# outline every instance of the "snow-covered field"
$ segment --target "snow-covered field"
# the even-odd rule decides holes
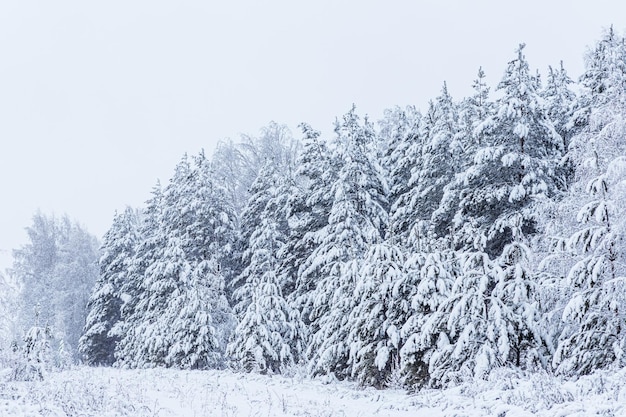
[[[0,417],[25,416],[251,416],[303,416],[312,417],[347,416],[351,417],[364,416],[495,416],[508,417],[531,416],[626,416],[626,371],[600,373],[571,382],[564,382],[545,374],[522,377],[511,371],[497,371],[489,381],[473,381],[445,390],[425,390],[417,394],[407,394],[400,390],[387,390],[363,389],[349,383],[249,374],[239,374],[228,371],[182,371],[161,369],[143,370],[127,370],[79,367],[71,370],[48,374],[43,382],[20,382],[8,381],[4,373],[0,383]]]

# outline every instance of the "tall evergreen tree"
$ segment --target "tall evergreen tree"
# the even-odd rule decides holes
[[[467,377],[486,377],[493,368],[510,365],[520,368],[531,368],[545,365],[541,337],[538,326],[539,312],[534,298],[536,287],[533,274],[530,270],[530,248],[518,243],[514,243],[507,246],[500,258],[492,262],[484,252],[466,252],[461,255],[459,273],[448,297],[425,324],[424,335],[432,334],[432,328],[439,332],[438,343],[430,355],[429,370],[432,383],[437,386],[460,381]]]
[[[459,107],[459,128],[456,134],[455,143],[455,149],[458,153],[456,160],[457,165],[453,173],[458,174],[444,186],[443,193],[439,205],[431,217],[434,229],[440,237],[447,236],[451,238],[453,246],[458,246],[455,234],[454,217],[458,208],[459,198],[464,187],[461,174],[471,166],[475,155],[478,149],[485,145],[486,127],[495,110],[495,104],[489,100],[489,88],[486,83],[486,75],[480,67],[472,86],[474,91],[473,95],[462,101]]]
[[[458,110],[444,83],[441,93],[432,105],[430,113],[428,136],[421,150],[421,157],[419,163],[413,166],[411,178],[409,182],[411,189],[406,211],[415,213],[411,216],[418,216],[410,227],[416,237],[420,228],[419,234],[423,239],[424,234],[432,231],[431,219],[434,213],[439,206],[443,195],[445,186],[451,182],[456,172],[462,165],[462,145],[459,140]]]
[[[187,368],[201,368],[221,366],[226,343],[233,325],[233,317],[225,297],[223,277],[220,271],[221,251],[232,241],[234,217],[219,188],[211,180],[210,165],[204,154],[200,154],[191,166],[186,155],[179,163],[173,176],[163,193],[161,207],[157,217],[158,230],[155,235],[158,245],[149,256],[153,260],[146,266],[138,299],[128,321],[133,330],[126,335],[127,340],[118,356],[123,366],[167,366]]]
[[[591,110],[588,124],[572,141],[571,153],[577,160],[576,182],[572,186],[566,206],[576,208],[578,212],[575,218],[578,224],[573,227],[573,231],[565,241],[565,248],[575,255],[575,263],[570,269],[565,282],[573,290],[566,300],[562,316],[566,326],[560,338],[554,360],[559,372],[566,374],[582,374],[589,373],[596,369],[611,366],[622,366],[626,361],[622,352],[626,349],[625,323],[626,317],[621,309],[626,301],[624,296],[626,284],[625,257],[623,244],[626,228],[624,206],[626,175],[626,148],[623,138],[626,133],[626,92],[606,86],[610,89],[597,92],[603,96]],[[623,74],[604,74],[612,79],[626,78],[626,66],[616,65],[612,70]],[[601,56],[595,56],[589,69],[593,73]],[[615,50],[601,49],[609,55],[606,59],[613,61]],[[564,231],[568,232],[567,226],[573,223],[563,218]],[[602,39],[601,44],[610,41],[614,35],[607,39]],[[626,53],[620,57],[626,65]]]
[[[245,288],[240,288],[245,286],[248,277],[249,269],[254,253],[252,246],[253,241],[252,237],[263,220],[271,220],[279,230],[281,236],[287,236],[289,232],[289,226],[287,220],[287,197],[288,188],[286,184],[288,180],[281,177],[272,161],[268,161],[261,170],[251,187],[249,199],[241,215],[241,223],[238,236],[238,274],[231,284],[233,304],[245,309],[250,292]]]
[[[394,286],[404,278],[404,256],[399,246],[387,241],[371,246],[360,270],[354,293],[356,304],[350,315],[350,333],[348,339],[351,343],[350,348],[350,358],[353,376],[362,384],[383,387],[389,384],[393,372],[399,371],[400,362],[399,351],[401,339],[400,328],[403,323],[397,320],[397,316],[390,314],[395,304],[403,302]]]
[[[311,314],[313,335],[308,351],[312,373],[334,373],[339,379],[350,375],[348,342],[346,338],[349,332],[349,316],[354,306],[353,294],[361,263],[370,245],[380,242],[387,223],[387,186],[380,174],[380,167],[371,158],[374,142],[374,132],[367,120],[362,126],[353,108],[336,127],[335,160],[339,162],[338,175],[332,186],[333,202],[328,221],[328,225],[315,234],[318,245],[304,265],[304,274],[314,270],[319,275],[313,295],[313,306]]]
[[[128,206],[121,214],[116,213],[113,220],[113,224],[104,236],[100,249],[101,255],[99,262],[100,273],[87,305],[88,313],[84,330],[79,342],[79,350],[88,365],[112,365],[115,361],[114,355],[116,346],[120,339],[119,335],[111,333],[112,327],[121,321],[121,308],[122,304],[121,289],[127,282],[129,278],[128,274],[138,241],[138,213]]]
[[[415,276],[411,279],[416,285],[410,293],[411,308],[406,321],[402,328],[403,344],[400,352],[405,369],[407,384],[413,388],[418,388],[428,383],[434,379],[431,375],[433,358],[441,348],[449,343],[449,337],[442,316],[441,309],[451,295],[451,290],[459,271],[458,260],[455,253],[450,250],[445,250],[426,253],[417,253],[409,258],[405,273]]]
[[[239,292],[247,292],[246,297],[242,297],[241,304],[237,309],[242,312],[240,321],[234,333],[234,337],[228,348],[228,353],[247,371],[257,371],[263,373],[279,373],[285,368],[298,362],[303,354],[306,337],[306,329],[300,318],[299,311],[292,308],[283,295],[279,283],[277,254],[284,242],[285,237],[271,218],[263,218],[251,237],[250,248],[250,263],[245,271],[246,281]]]
[[[120,321],[112,327],[109,333],[113,337],[120,338],[115,353],[117,365],[127,367],[139,367],[140,359],[144,353],[145,348],[140,337],[136,337],[139,333],[139,324],[142,316],[141,312],[137,307],[143,296],[144,286],[144,278],[147,270],[161,254],[160,250],[164,243],[164,236],[159,233],[160,227],[160,220],[163,204],[163,191],[159,181],[152,189],[152,196],[146,203],[145,209],[141,212],[138,229],[138,240],[133,258],[131,258],[129,267],[127,272],[128,278],[120,287],[120,296],[122,303],[120,311],[121,315]]]
[[[386,156],[384,161],[385,169],[389,183],[390,225],[388,233],[399,243],[406,246],[408,244],[412,226],[417,222],[421,213],[413,209],[411,204],[413,188],[416,184],[411,181],[413,171],[422,164],[422,152],[428,133],[422,115],[412,106],[405,109],[397,109],[387,112],[382,123],[381,135],[386,138],[389,143]]]
[[[305,264],[318,244],[317,240],[320,231],[328,225],[328,219],[333,200],[331,189],[332,184],[336,178],[337,167],[333,164],[326,142],[320,138],[320,132],[314,130],[307,124],[300,125],[304,135],[302,147],[302,152],[299,156],[295,173],[295,186],[289,196],[286,208],[290,231],[285,244],[281,249],[280,258],[280,267],[281,281],[290,281],[295,283],[293,291],[289,296],[290,302],[301,311],[303,321],[308,322],[312,304],[312,296],[318,277],[318,264],[305,269]]]
[[[455,281],[448,299],[443,302],[435,319],[436,327],[445,328],[448,339],[447,343],[443,343],[432,356],[429,366],[430,377],[435,385],[445,385],[459,380],[468,375],[482,376],[498,364],[498,332],[494,331],[496,322],[499,318],[492,314],[491,295],[496,283],[496,269],[487,255],[480,252],[467,252],[462,254],[460,261],[460,272]]]
[[[492,257],[497,257],[508,243],[531,236],[537,232],[534,204],[540,199],[554,196],[559,182],[555,168],[563,152],[561,138],[539,104],[538,80],[531,74],[523,52],[524,44],[517,49],[517,58],[511,61],[498,88],[504,94],[497,102],[497,112],[484,123],[485,142],[476,153],[470,166],[456,178],[458,203],[453,223],[459,246],[484,250]]]
[[[589,94],[587,102],[582,103],[594,107],[604,105],[621,95],[626,87],[626,46],[624,37],[618,34],[612,26],[602,34],[603,35],[593,48],[589,50],[585,59],[585,71],[580,79],[580,83],[587,89]]]
[[[557,132],[563,139],[563,149],[567,151],[571,135],[570,131],[572,127],[569,125],[572,115],[573,107],[576,97],[574,93],[570,88],[573,82],[565,70],[562,60],[558,68],[549,67],[546,84],[541,93],[541,95],[544,100],[544,105],[547,117],[551,120]]]

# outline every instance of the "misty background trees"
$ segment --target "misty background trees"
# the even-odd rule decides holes
[[[377,124],[352,109],[337,119],[334,133],[326,137],[305,123],[298,141],[286,127],[272,122],[256,136],[220,143],[211,159],[203,153],[183,156],[166,185],[157,184],[145,207],[117,213],[98,250],[95,239],[73,222],[36,213],[28,230],[30,243],[14,252],[14,266],[0,282],[4,338],[16,339],[34,325],[50,326],[57,351],[65,343],[73,358],[92,365],[135,367],[219,368],[229,366],[248,371],[277,373],[302,364],[310,374],[357,379],[361,384],[383,387],[399,377],[407,387],[444,386],[468,377],[486,377],[494,368],[511,367],[531,371],[544,369],[568,376],[624,365],[626,344],[625,232],[626,228],[626,49],[624,37],[609,29],[586,56],[586,72],[574,83],[562,65],[549,68],[545,81],[530,66],[520,44],[500,79],[490,83],[482,68],[478,70],[472,96],[455,101],[445,84],[423,113],[412,107],[389,109]],[[18,311],[17,320],[7,320],[10,309]],[[492,99],[489,84],[496,85]]]

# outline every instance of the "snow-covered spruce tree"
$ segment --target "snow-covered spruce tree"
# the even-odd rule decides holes
[[[538,285],[536,272],[531,268],[535,264],[531,249],[522,242],[515,241],[505,247],[502,254],[496,261],[497,267],[496,284],[492,294],[492,300],[494,312],[490,314],[500,317],[503,322],[496,322],[494,328],[499,334],[498,346],[501,363],[505,365],[511,365],[525,369],[538,369],[547,367],[547,359],[541,330],[539,326],[540,313],[537,300]],[[500,309],[501,313],[495,310]]]
[[[387,186],[380,173],[381,169],[373,158],[374,132],[367,120],[361,124],[354,108],[336,126],[337,137],[334,142],[335,161],[339,162],[338,175],[332,186],[333,202],[327,226],[317,232],[315,238],[318,244],[303,266],[304,274],[314,270],[318,277],[312,297],[313,303],[311,313],[313,335],[306,354],[310,359],[310,369],[313,374],[333,374],[340,379],[350,375],[348,335],[351,327],[350,314],[355,305],[354,292],[362,262],[370,246],[381,241],[383,232],[387,226]]]
[[[411,223],[407,224],[413,239],[423,239],[424,234],[432,232],[431,217],[440,204],[444,189],[452,180],[455,174],[463,165],[463,153],[462,144],[459,140],[458,109],[444,83],[441,93],[431,105],[426,122],[428,135],[423,143],[420,159],[416,160],[411,169],[411,177],[408,184],[409,188],[407,197],[396,203],[405,205],[404,209],[400,211],[411,218]],[[401,208],[397,206],[396,211]]]
[[[392,375],[400,372],[400,328],[403,323],[399,320],[402,316],[390,314],[397,305],[403,302],[395,285],[404,279],[404,255],[399,246],[389,241],[371,246],[359,273],[354,293],[356,304],[350,315],[351,327],[349,337],[350,343],[350,358],[353,376],[362,384],[381,388],[401,381],[391,381]]]
[[[271,165],[277,176],[287,180],[281,183],[284,188],[283,201],[276,216],[280,228],[284,229],[288,228],[286,218],[286,201],[291,193],[294,166],[299,145],[286,127],[272,122],[267,128],[262,129],[260,137],[242,136],[242,142],[237,145],[239,160],[239,167],[238,172],[233,173],[238,180],[245,189],[245,194],[240,194],[244,201],[239,207],[235,207],[238,215],[238,229],[239,233],[232,259],[236,261],[233,266],[232,276],[227,283],[227,291],[232,304],[238,303],[233,297],[233,293],[246,281],[240,279],[242,271],[246,268],[249,262],[246,254],[251,234],[258,225],[260,213],[264,210],[266,204],[254,195],[264,191],[264,185],[257,182],[259,178],[266,178],[266,175],[261,175],[261,171],[268,166]],[[217,162],[217,169],[221,168],[223,162]],[[258,203],[258,206],[250,205]],[[288,285],[294,285],[291,281]],[[217,175],[222,176],[222,172]]]
[[[530,249],[524,245],[516,242],[506,246],[501,256],[495,261],[491,261],[485,252],[465,252],[460,255],[460,268],[447,298],[443,298],[434,312],[425,316],[416,345],[429,365],[430,384],[434,386],[444,386],[462,381],[466,377],[485,377],[495,368],[508,365],[523,368],[532,368],[545,365],[546,356],[542,348],[542,340],[538,326],[539,312],[535,301],[536,285],[533,273],[530,269]]]
[[[465,376],[474,375],[482,375],[491,368],[498,365],[498,348],[497,339],[498,333],[494,331],[494,323],[498,318],[491,314],[491,294],[496,284],[496,270],[486,253],[476,252],[466,252],[461,255],[460,264],[460,272],[455,281],[448,299],[441,304],[430,325],[435,328],[445,328],[445,338],[432,355],[429,365],[429,372],[433,385],[446,385],[458,381]]]
[[[626,303],[626,279],[624,243],[626,234],[626,211],[624,207],[626,196],[626,146],[623,139],[626,134],[626,94],[624,90],[598,90],[592,100],[595,104],[591,111],[588,124],[572,141],[571,151],[578,160],[577,169],[577,182],[573,184],[571,192],[572,200],[578,205],[577,222],[573,233],[565,240],[567,249],[575,255],[575,263],[567,275],[566,283],[573,291],[564,308],[562,317],[566,325],[554,357],[554,363],[560,373],[577,375],[589,373],[596,369],[612,366],[623,366],[626,361],[623,353],[626,348],[626,317],[623,308]],[[617,43],[607,59],[615,60],[620,55],[623,65],[613,65],[610,73],[603,75],[609,79],[626,79],[626,51],[622,43]]]
[[[572,116],[574,104],[577,98],[573,91],[570,88],[573,82],[565,70],[562,60],[558,68],[549,67],[546,83],[541,92],[547,117],[551,120],[557,133],[563,138],[563,149],[567,150],[570,142],[572,125],[570,123]]]
[[[180,291],[174,294],[182,279],[187,277],[191,268],[187,263],[186,254],[180,246],[184,243],[177,228],[179,220],[181,226],[188,222],[191,213],[178,219],[177,204],[182,196],[179,192],[184,188],[184,184],[191,176],[191,167],[186,154],[176,167],[174,175],[163,191],[158,214],[155,220],[157,229],[153,231],[156,242],[150,253],[139,253],[146,256],[146,265],[142,275],[136,277],[139,281],[137,296],[130,320],[132,332],[126,335],[128,343],[121,344],[124,350],[132,350],[119,357],[123,366],[138,367],[165,366],[168,353],[173,340],[167,323],[162,318],[172,296],[180,296]]]
[[[618,33],[611,27],[603,33],[601,38],[587,54],[585,58],[585,71],[579,81],[586,89],[581,105],[586,107],[587,115],[591,116],[591,109],[606,105],[622,94],[626,87],[626,63],[624,56],[626,47],[624,36]]]
[[[295,186],[289,196],[287,203],[286,210],[289,226],[289,235],[279,254],[281,281],[291,281],[295,282],[293,293],[287,295],[290,301],[301,313],[305,323],[310,321],[309,317],[312,305],[312,295],[319,277],[317,265],[304,269],[305,263],[317,246],[318,232],[328,225],[328,219],[333,200],[331,186],[336,178],[337,167],[332,162],[326,142],[320,138],[320,133],[306,124],[301,125],[304,136],[302,142],[302,151],[297,161],[295,175]]]
[[[476,153],[470,166],[456,177],[454,189],[458,203],[449,205],[456,209],[452,224],[457,247],[484,250],[493,258],[499,256],[507,244],[535,234],[537,229],[534,206],[538,200],[554,196],[563,181],[558,176],[561,172],[555,169],[562,155],[562,138],[558,135],[540,103],[538,79],[530,74],[528,64],[523,53],[523,44],[517,50],[517,58],[511,61],[498,88],[503,94],[496,104],[496,113],[479,126],[484,140]]]
[[[23,358],[17,365],[13,372],[12,378],[16,380],[43,380],[52,364],[52,355],[51,342],[53,337],[51,328],[47,325],[43,326],[37,323],[28,329],[24,337]]]
[[[234,324],[234,318],[225,296],[221,266],[234,241],[234,213],[221,188],[215,184],[211,164],[202,152],[193,159],[194,164],[187,178],[174,187],[178,189],[164,195],[164,231],[169,237],[166,255],[167,262],[163,275],[158,272],[161,266],[158,261],[154,271],[157,275],[152,285],[158,294],[160,285],[169,286],[173,271],[166,270],[180,264],[179,276],[174,275],[175,288],[168,298],[166,308],[160,311],[160,318],[173,341],[170,346],[165,361],[167,366],[189,368],[222,367],[224,351]],[[168,260],[170,252],[173,256]]]
[[[405,109],[397,108],[386,112],[384,118],[381,122],[381,135],[388,143],[387,150],[383,163],[389,183],[390,224],[388,234],[394,237],[396,242],[406,247],[409,243],[409,238],[412,225],[416,223],[421,213],[411,209],[412,190],[415,184],[411,182],[412,171],[421,165],[423,147],[428,135],[428,125],[424,122],[421,113],[411,106]]]
[[[139,298],[128,321],[133,330],[126,335],[132,338],[123,347],[130,347],[129,358],[118,355],[122,365],[131,367],[160,366],[187,368],[204,368],[221,366],[226,343],[233,326],[233,318],[224,293],[224,284],[219,265],[222,248],[228,248],[233,238],[233,215],[220,189],[211,182],[210,164],[203,153],[193,159],[193,167],[185,156],[179,164],[162,197],[162,208],[158,217],[158,242],[163,245],[155,248],[159,255],[146,267]]]
[[[144,363],[145,352],[146,346],[142,345],[143,340],[135,335],[139,333],[139,328],[142,318],[142,312],[136,310],[138,304],[144,295],[143,283],[146,271],[162,254],[159,250],[165,245],[163,236],[160,232],[160,221],[163,202],[163,191],[161,185],[158,181],[151,191],[152,197],[146,202],[146,206],[141,212],[138,229],[138,239],[134,255],[129,261],[126,281],[122,283],[120,290],[120,296],[122,303],[120,311],[121,317],[109,332],[111,336],[119,338],[115,353],[116,365],[124,367],[137,367]]]
[[[477,76],[472,85],[474,91],[473,95],[463,100],[458,106],[459,120],[459,128],[455,138],[456,150],[461,154],[457,156],[459,165],[455,167],[456,176],[445,186],[438,208],[433,212],[431,219],[434,229],[440,237],[446,236],[451,239],[453,246],[459,247],[454,226],[454,217],[458,208],[461,190],[465,187],[459,175],[471,166],[474,156],[479,148],[485,145],[485,131],[483,123],[494,115],[495,105],[489,98],[489,88],[486,83],[486,77],[483,69],[479,68]]]
[[[241,314],[247,306],[251,294],[246,284],[250,270],[248,268],[251,263],[254,252],[251,246],[253,242],[252,237],[264,219],[271,219],[276,225],[282,237],[289,234],[289,227],[287,221],[286,208],[285,182],[278,173],[273,162],[269,160],[261,170],[250,188],[250,197],[240,217],[240,225],[237,238],[238,273],[231,282],[232,300],[237,314]]]
[[[412,389],[416,389],[430,382],[430,364],[432,356],[440,349],[442,345],[448,343],[445,326],[441,319],[441,306],[449,299],[453,284],[459,272],[458,260],[454,251],[448,250],[434,250],[423,253],[417,252],[407,258],[406,273],[415,286],[409,294],[411,305],[407,319],[401,329],[401,335],[404,342],[400,350],[407,386]]]
[[[308,124],[303,123],[299,125],[303,134],[301,149],[295,164],[293,174],[289,180],[289,187],[283,187],[287,195],[284,201],[283,209],[288,223],[289,232],[285,243],[279,255],[281,280],[291,284],[286,296],[290,296],[297,288],[298,272],[301,265],[308,256],[312,250],[313,244],[306,235],[326,225],[331,201],[330,195],[323,190],[328,190],[332,177],[331,164],[329,160],[329,153],[325,141],[320,138],[320,132],[315,130]],[[282,185],[286,182],[283,178]]]
[[[278,264],[277,253],[284,242],[285,237],[271,218],[263,218],[250,239],[250,263],[245,270],[246,282],[238,291],[246,291],[248,295],[241,300],[246,305],[228,348],[228,354],[237,364],[248,372],[253,371],[264,373],[279,373],[287,367],[299,361],[302,355],[306,338],[306,328],[300,319],[299,311],[292,308],[283,295],[277,274]],[[237,310],[242,310],[244,306],[239,306]]]
[[[120,339],[119,334],[110,334],[111,330],[121,319],[121,309],[122,303],[121,288],[129,279],[128,274],[138,241],[138,212],[128,206],[122,213],[116,213],[110,228],[104,236],[100,249],[101,255],[99,262],[100,273],[87,305],[88,312],[83,334],[79,341],[79,351],[83,356],[85,363],[89,365],[112,365],[115,361],[115,348]]]
[[[169,325],[172,339],[165,361],[166,366],[188,369],[201,369],[222,367],[225,361],[224,354],[230,335],[234,327],[234,318],[224,293],[224,284],[219,265],[216,260],[212,258],[198,262],[191,270],[185,272],[185,276],[181,278],[181,285],[172,294],[161,320]]]
[[[259,174],[253,185],[253,192],[244,212],[241,236],[247,239],[242,245],[245,249],[243,257],[246,267],[237,279],[241,283],[234,293],[234,299],[238,301],[234,308],[241,320],[235,331],[234,338],[229,345],[229,355],[234,357],[235,361],[246,370],[276,373],[288,366],[299,361],[302,355],[306,338],[305,329],[300,319],[299,311],[291,307],[283,293],[290,289],[292,281],[287,279],[288,285],[281,281],[280,266],[281,256],[289,231],[286,218],[287,195],[290,189],[287,184],[289,180],[278,173],[273,163],[269,160]]]

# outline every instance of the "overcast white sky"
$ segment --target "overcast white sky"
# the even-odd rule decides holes
[[[526,1],[479,0],[395,1],[301,1],[113,0],[102,1],[66,0],[0,0],[0,252],[0,270],[9,265],[9,251],[27,242],[24,230],[35,211],[71,215],[99,237],[108,229],[115,209],[142,205],[158,177],[166,182],[183,152],[212,151],[216,142],[225,137],[237,138],[241,132],[254,134],[271,120],[289,125],[296,135],[298,122],[306,121],[325,132],[330,132],[332,121],[356,103],[359,111],[378,118],[386,107],[414,104],[421,108],[437,95],[444,79],[455,99],[467,95],[478,67],[482,65],[492,86],[496,84],[519,42],[526,42],[530,65],[542,71],[562,60],[573,78],[581,74],[584,49],[598,39],[602,29],[612,24],[621,32],[626,26],[626,3],[618,0]]]

